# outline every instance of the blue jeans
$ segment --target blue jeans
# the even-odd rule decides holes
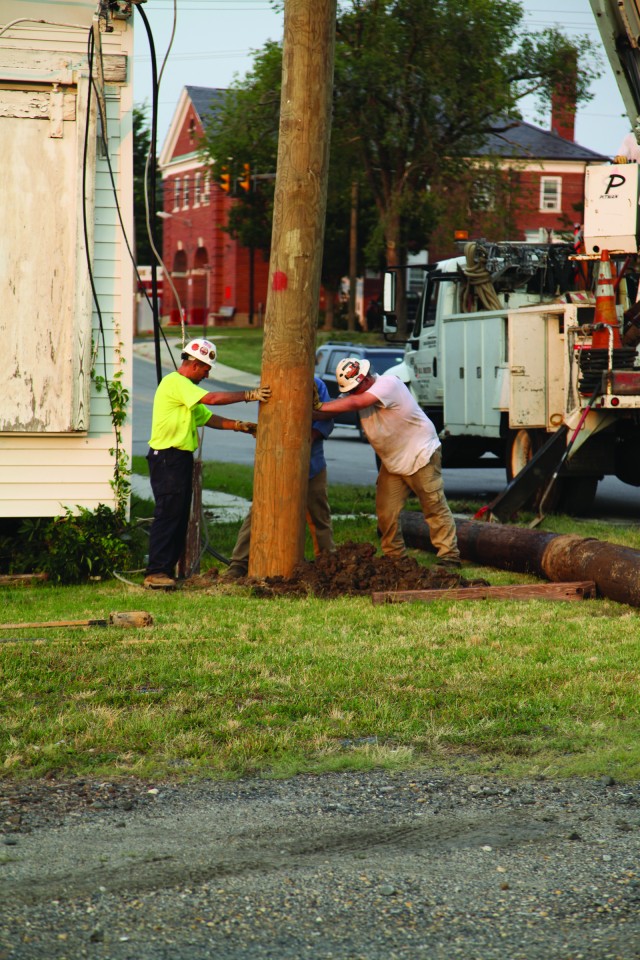
[[[183,551],[189,522],[192,497],[193,455],[190,451],[169,448],[164,450],[149,450],[148,457],[150,480],[155,502],[154,516],[150,534],[147,574],[164,573],[171,577],[175,577],[175,567]]]

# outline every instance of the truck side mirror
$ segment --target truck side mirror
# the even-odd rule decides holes
[[[384,334],[393,334],[397,333],[397,318],[395,314],[383,313],[383,320],[382,329]]]
[[[393,333],[397,332],[397,318],[395,313],[397,272],[390,271],[386,271],[384,275],[383,290],[383,333]]]
[[[395,271],[386,271],[384,275],[383,286],[383,310],[385,314],[392,314],[395,312],[397,275]]]

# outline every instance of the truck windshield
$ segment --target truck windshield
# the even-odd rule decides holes
[[[435,324],[440,283],[431,278],[429,278],[423,289],[423,294],[415,321],[412,335],[415,339],[419,337],[422,329],[430,327]]]

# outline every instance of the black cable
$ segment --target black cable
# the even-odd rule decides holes
[[[131,247],[126,231],[119,202],[117,188],[108,149],[108,145],[103,136],[103,145],[113,193],[118,217],[126,248],[134,269],[139,284],[149,306],[153,313],[153,306],[152,301],[143,285],[142,279],[137,266],[136,259]],[[170,352],[169,344],[165,333],[161,326],[159,326],[164,342],[168,350],[175,369],[177,369],[177,365],[173,357]],[[96,85],[94,80],[93,85],[97,98],[98,94]],[[106,117],[103,120],[103,129],[106,122]],[[103,116],[102,109],[100,111],[101,117]],[[100,104],[99,97],[97,102]]]
[[[135,9],[141,17],[146,29],[150,52],[152,75],[152,97],[151,136],[149,166],[149,206],[153,218],[156,208],[156,186],[157,168],[156,151],[157,129],[158,99],[158,87],[157,64],[154,41],[148,18],[140,5],[136,5]],[[154,259],[151,264],[152,278],[152,303],[154,338],[157,382],[161,383],[162,371],[160,355],[160,340],[159,336],[160,326],[158,304],[157,264]],[[150,217],[149,228],[152,235],[153,247],[157,249],[155,225],[155,221]]]
[[[89,80],[87,92],[86,115],[83,148],[82,177],[82,209],[85,252],[89,278],[103,346],[103,359],[105,386],[111,411],[112,422],[114,426],[115,444],[114,454],[115,460],[115,468],[114,473],[116,486],[119,480],[119,433],[115,420],[115,411],[109,388],[109,382],[106,355],[106,340],[102,316],[93,271],[89,246],[86,195],[86,184],[91,94],[93,83],[93,61],[95,41],[92,28],[88,35],[87,57],[88,57]]]

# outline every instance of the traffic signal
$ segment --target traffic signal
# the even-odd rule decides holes
[[[227,193],[230,193],[231,185],[231,176],[228,167],[225,166],[221,168],[220,181],[220,185],[221,189]]]
[[[249,192],[251,188],[251,171],[250,164],[244,162],[243,167],[243,174],[238,181],[241,188],[247,192]]]

